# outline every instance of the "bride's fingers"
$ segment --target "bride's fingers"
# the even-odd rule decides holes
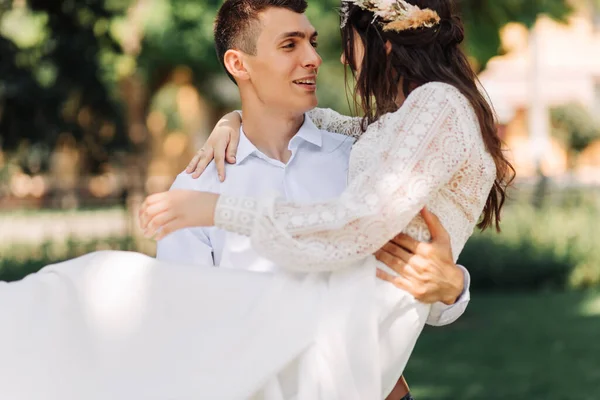
[[[158,203],[163,202],[168,199],[168,197],[173,195],[171,191],[165,191],[167,192],[162,192],[153,194],[148,196],[144,202],[142,206],[147,208],[153,205]]]
[[[142,230],[146,229],[148,223],[152,217],[159,213],[168,208],[170,203],[168,200],[169,194],[171,192],[162,192],[147,197],[140,207],[138,215],[140,226]]]
[[[393,283],[393,279],[394,277],[388,273],[378,268],[376,272],[376,276],[378,279],[392,283]]]
[[[184,226],[181,220],[176,218],[177,219],[174,219],[162,226],[155,238],[156,242],[161,240],[168,235],[180,229],[184,228]]]
[[[231,135],[229,144],[227,146],[227,162],[231,164],[235,164],[236,162],[236,157],[237,151],[239,144],[239,135]]]
[[[153,217],[149,222],[144,232],[144,237],[150,238],[158,232],[160,234],[164,228],[166,226],[172,222],[176,219],[176,215],[169,210],[167,210]]]
[[[227,142],[218,142],[214,147],[214,159],[220,181],[223,182],[225,178],[225,154],[227,146]]]
[[[148,221],[148,219],[145,212],[141,209],[140,210],[138,214],[139,224],[140,229],[143,231],[146,229]]]
[[[412,292],[413,288],[413,285],[410,280],[400,275],[396,276],[390,274],[378,268],[376,272],[376,275],[378,279],[388,282],[394,285],[398,288],[404,290],[414,296]]]
[[[149,225],[151,221],[159,215],[169,210],[167,202],[159,202],[141,209],[140,212],[140,226],[143,231],[147,230]]]
[[[139,225],[141,230],[144,231],[147,229],[149,223],[152,218],[152,215],[150,215],[146,208],[141,208],[139,214]]]
[[[194,155],[194,156],[186,168],[186,173],[190,174],[194,172],[198,163],[201,158],[202,152],[205,150],[201,149]]]
[[[211,146],[207,146],[207,148],[204,148],[197,154],[199,157],[192,175],[193,178],[196,179],[202,174],[208,165],[213,159],[214,150]]]
[[[146,201],[143,202],[138,212],[138,216],[140,228],[144,230],[147,225],[148,219],[148,214],[147,212],[148,206]]]

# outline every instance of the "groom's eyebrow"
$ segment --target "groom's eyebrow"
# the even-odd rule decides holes
[[[288,32],[281,34],[278,40],[281,40],[293,38],[306,39],[307,36],[305,32],[297,31],[293,31],[295,32]],[[309,38],[314,39],[318,37],[318,33],[316,30]]]

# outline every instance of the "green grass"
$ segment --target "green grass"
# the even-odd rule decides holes
[[[600,398],[600,293],[576,293],[558,293],[475,295],[465,315],[453,325],[439,328],[427,327],[416,348],[407,368],[406,377],[417,400],[441,400],[446,399],[479,400],[513,399],[520,400],[596,400]]]

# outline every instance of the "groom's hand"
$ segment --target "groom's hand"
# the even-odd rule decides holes
[[[376,258],[398,273],[400,276],[394,276],[382,270],[377,271],[378,278],[385,280],[410,293],[419,301],[432,304],[439,301],[449,305],[454,304],[463,292],[464,286],[464,275],[462,270],[454,263],[451,248],[450,236],[444,228],[438,218],[427,210],[423,210],[421,214],[427,224],[432,237],[431,243],[425,243],[419,242],[404,234],[401,234],[388,243],[375,254]]]

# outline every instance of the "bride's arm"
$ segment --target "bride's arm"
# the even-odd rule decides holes
[[[220,181],[225,181],[225,161],[231,164],[236,164],[236,157],[240,136],[240,130],[242,122],[241,116],[241,112],[235,111],[222,117],[218,122],[203,146],[194,156],[186,168],[186,173],[191,174],[194,179],[199,178],[209,164],[214,159]]]
[[[430,198],[456,173],[466,160],[476,138],[476,132],[460,129],[461,115],[455,101],[460,95],[456,89],[443,85],[427,85],[414,91],[399,111],[384,117],[377,123],[370,126],[368,131],[376,129],[386,132],[379,147],[371,149],[379,155],[372,158],[376,161],[351,181],[341,198],[326,202],[301,205],[272,198],[265,201],[253,198],[223,195],[219,198],[215,213],[215,225],[226,230],[250,236],[256,250],[279,265],[290,269],[306,271],[336,270],[368,257],[403,230]]]
[[[333,132],[358,139],[363,133],[362,125],[363,119],[359,117],[352,117],[343,115],[331,109],[316,108],[306,113],[318,128],[326,131]]]

